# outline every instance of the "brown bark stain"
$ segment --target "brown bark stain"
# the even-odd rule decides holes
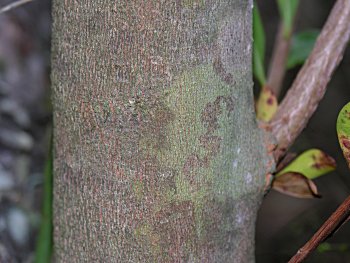
[[[219,55],[218,54],[215,60],[214,59],[213,65],[215,72],[220,76],[222,80],[228,84],[232,85],[236,83],[235,82],[232,74],[231,73],[227,73],[225,69],[224,68],[223,64]]]
[[[222,138],[219,136],[215,135],[216,130],[220,128],[218,120],[219,116],[223,112],[222,108],[224,104],[227,110],[227,114],[230,114],[233,110],[233,99],[228,96],[218,96],[214,102],[210,102],[206,104],[201,114],[201,120],[203,125],[206,129],[206,132],[198,138],[200,143],[200,147],[205,150],[204,156],[201,156],[197,153],[193,153],[187,158],[183,167],[183,172],[187,177],[188,181],[195,187],[195,181],[196,173],[198,173],[198,168],[202,167],[206,168],[210,166],[211,162],[219,152],[220,150]]]

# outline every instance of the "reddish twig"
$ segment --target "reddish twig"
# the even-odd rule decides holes
[[[297,263],[301,262],[313,251],[318,247],[318,245],[334,234],[349,218],[350,214],[350,195],[338,208],[329,218],[315,234],[301,249],[299,249],[297,253],[290,259],[289,263]]]
[[[291,34],[285,37],[283,23],[280,23],[278,31],[276,38],[272,56],[270,65],[269,70],[267,85],[274,93],[278,98],[282,85],[282,84],[286,70],[286,64],[288,56],[290,46],[291,38]]]
[[[350,36],[350,0],[337,0],[325,25],[321,32],[309,57],[300,71],[292,86],[281,104],[276,114],[269,125],[272,133],[277,138],[278,146],[275,152],[275,158],[279,160],[301,132],[316,109],[326,90],[326,87],[330,79],[332,74],[339,63],[342,57]]]

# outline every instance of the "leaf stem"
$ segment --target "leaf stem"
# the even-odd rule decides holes
[[[283,23],[280,23],[276,37],[275,43],[273,51],[272,58],[270,64],[267,85],[274,93],[276,97],[278,97],[281,89],[283,80],[286,70],[286,64],[288,56],[291,40],[291,34],[285,37]]]

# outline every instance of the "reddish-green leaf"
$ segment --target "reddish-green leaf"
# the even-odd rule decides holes
[[[306,151],[301,154],[291,162],[283,169],[279,173],[278,171],[277,177],[285,173],[290,172],[295,172],[300,173],[304,175],[309,179],[313,179],[332,171],[336,168],[336,164],[334,159],[322,151],[318,149],[311,149]]]
[[[350,169],[350,102],[343,107],[338,116],[337,123],[337,127],[338,139],[345,158],[348,164],[348,165]]]
[[[266,86],[264,86],[261,91],[259,97],[257,101],[256,106],[257,119],[267,122],[270,121],[276,112],[278,107],[278,104],[276,96],[270,88]]]

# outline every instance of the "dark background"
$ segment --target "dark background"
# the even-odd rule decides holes
[[[50,69],[50,32],[51,24],[49,0],[36,0],[0,16],[0,262],[32,262],[34,257],[35,242],[40,221],[42,198],[43,171],[47,156],[51,124],[50,89],[49,75]],[[257,225],[257,262],[286,262],[313,234],[336,208],[350,194],[350,174],[339,147],[335,127],[338,112],[350,99],[350,49],[348,49],[341,64],[334,75],[327,92],[318,109],[305,130],[291,150],[298,153],[311,148],[319,148],[331,155],[338,164],[338,170],[315,180],[323,199],[299,199],[290,197],[271,191],[265,198],[259,213]],[[312,254],[306,262],[350,262],[350,224],[346,224],[324,245]],[[295,27],[296,32],[308,29],[321,29],[334,3],[334,0],[301,0]],[[272,52],[274,39],[279,21],[278,11],[275,0],[257,0],[267,36],[267,45],[266,62],[267,66]],[[291,84],[299,69],[295,68],[287,73],[284,83],[284,92]],[[0,0],[0,8],[13,1]]]

